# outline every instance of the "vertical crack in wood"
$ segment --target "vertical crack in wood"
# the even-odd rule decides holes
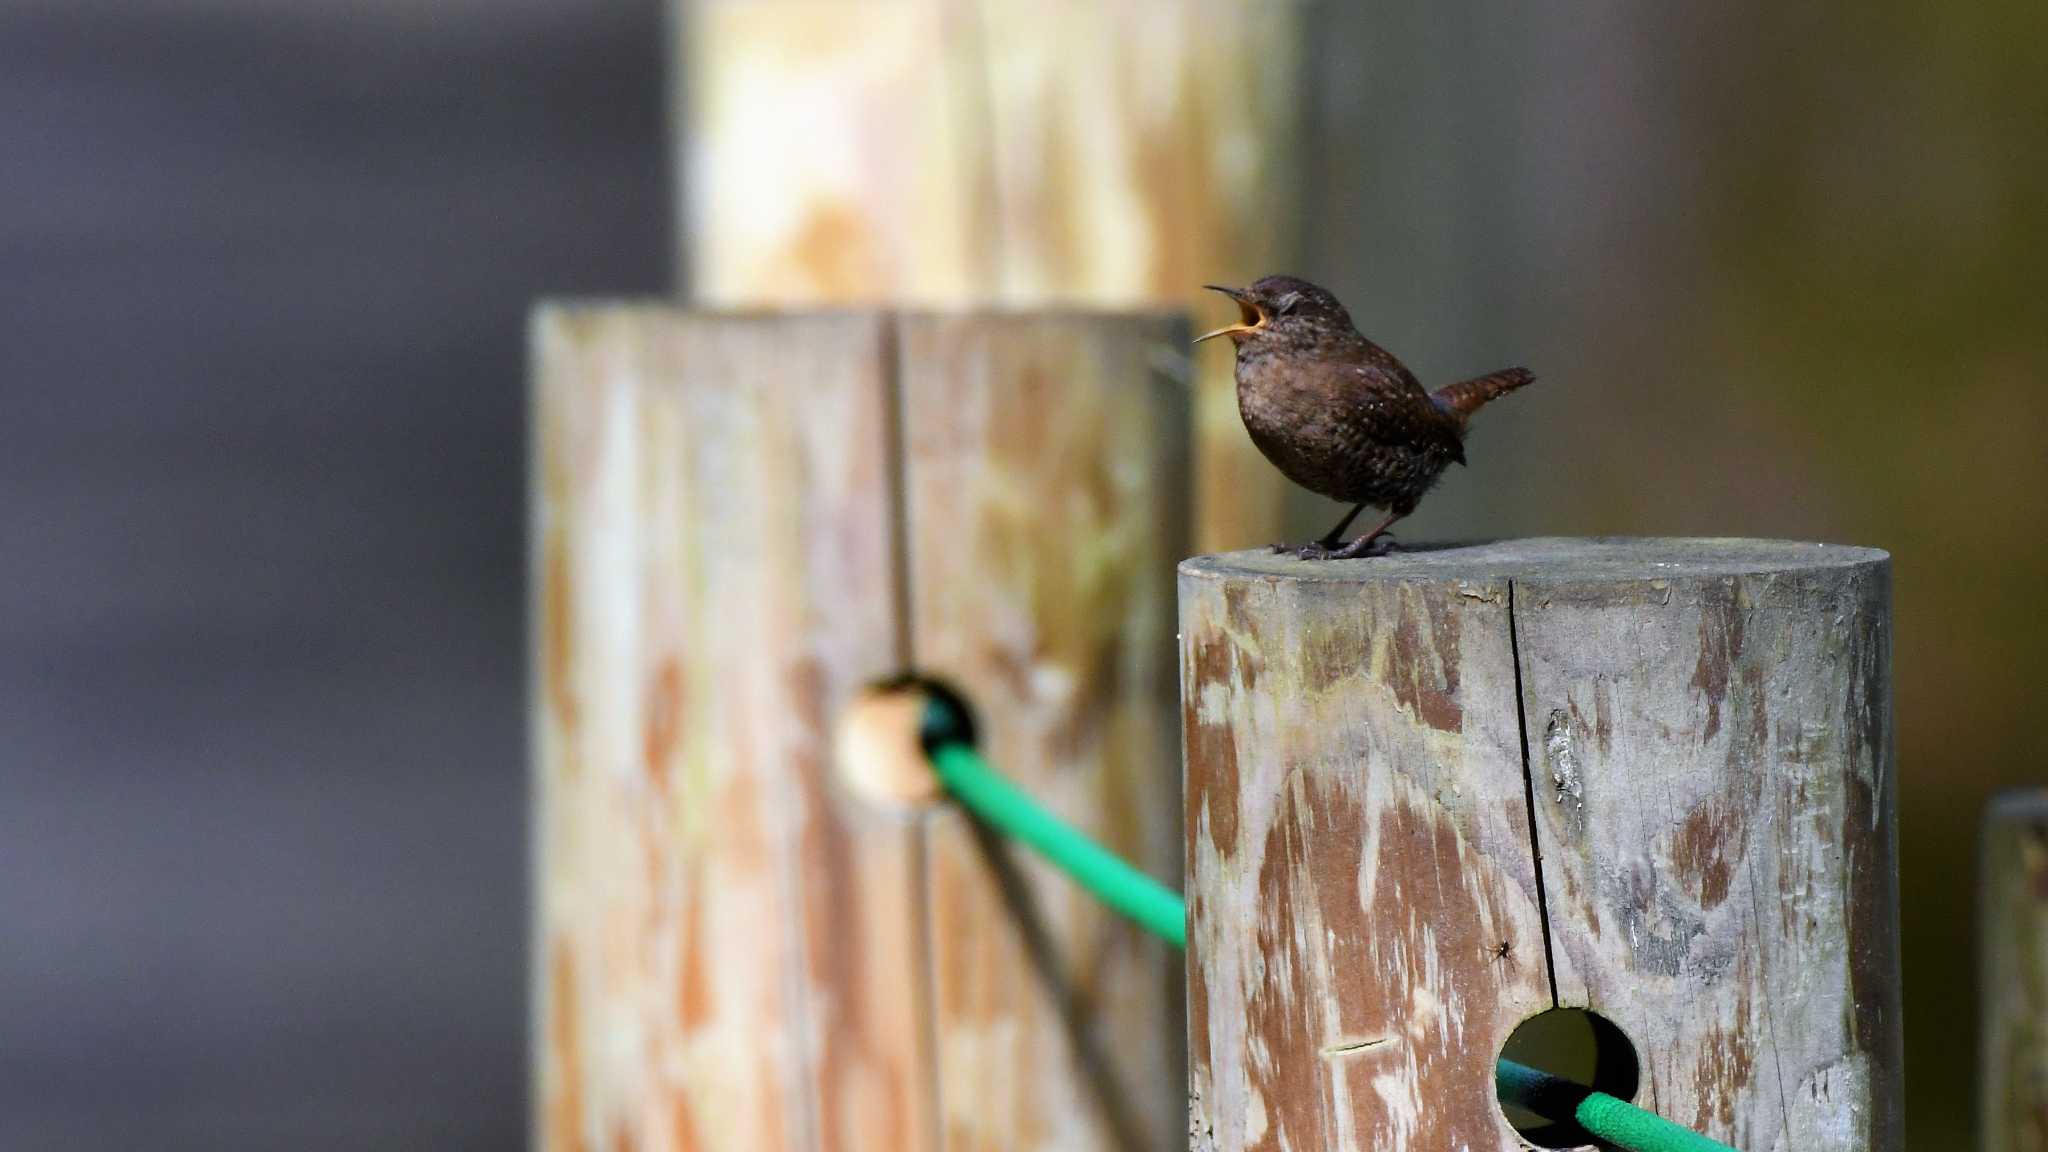
[[[1526,711],[1516,612],[1516,590],[1514,580],[1508,580],[1508,614],[1517,724],[1524,781],[1530,847],[1548,985],[1553,1009],[1560,1006],[1551,927],[1543,872],[1541,844],[1535,797],[1535,789]]]
[[[884,444],[891,559],[891,594],[894,601],[894,663],[907,672],[917,668],[913,577],[910,536],[909,456],[900,313],[886,312],[879,317],[879,354],[884,422]],[[909,833],[911,849],[909,892],[916,967],[904,976],[913,982],[914,1026],[922,1037],[920,1078],[928,1090],[922,1093],[926,1137],[919,1145],[940,1149],[945,1141],[941,1095],[936,963],[932,948],[933,926],[929,826],[922,818]]]
[[[913,580],[911,561],[906,397],[903,385],[903,360],[901,344],[901,315],[891,312],[880,316],[879,352],[884,421],[884,450],[888,489],[888,507],[892,570],[891,589],[894,602],[895,660],[906,672],[916,668]]]
[[[1792,1122],[1785,1085],[1782,1052],[1775,1019],[1772,1010],[1772,997],[1767,995],[1760,998],[1760,1005],[1772,1053],[1783,1131],[1792,1132]],[[1759,937],[1761,930],[1760,894],[1755,869],[1755,853],[1746,855],[1745,869],[1750,890],[1750,924],[1749,943],[1756,962],[1758,982],[1767,986],[1767,967]]]

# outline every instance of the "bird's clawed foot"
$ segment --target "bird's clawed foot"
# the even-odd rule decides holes
[[[1357,558],[1384,555],[1403,550],[1390,533],[1382,532],[1375,536],[1364,536],[1348,543],[1319,540],[1304,544],[1278,543],[1269,546],[1272,552],[1310,561]]]
[[[1305,560],[1322,560],[1332,558],[1341,550],[1341,546],[1333,546],[1323,541],[1316,541],[1304,544],[1299,544],[1284,542],[1272,544],[1269,549],[1275,554],[1288,555]]]

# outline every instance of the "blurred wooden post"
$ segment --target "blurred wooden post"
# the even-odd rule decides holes
[[[1165,1148],[1178,1126],[1177,958],[1004,851],[984,859],[957,812],[911,822],[863,809],[829,775],[826,734],[839,707],[869,680],[916,664],[969,688],[1004,767],[1101,837],[1164,871],[1174,862],[1169,563],[1185,546],[1186,406],[1159,364],[1186,329],[1159,316],[705,315],[655,305],[543,307],[535,319],[534,573],[537,947],[536,1145],[548,1149],[931,1150],[968,1147]]]
[[[2043,1152],[2048,1149],[2048,789],[2001,794],[1989,809],[1983,830],[1981,930],[1982,995],[1980,1132],[1982,1152]]]
[[[646,307],[545,306],[534,319],[536,676],[539,1146],[549,1149],[770,1149],[826,1147],[826,1128],[894,1133],[908,1149],[934,1147],[920,1107],[931,1075],[917,986],[916,845],[911,830],[861,818],[828,787],[825,748],[834,707],[901,663],[888,451],[891,402],[884,375],[885,326],[878,316],[725,319]]]
[[[1299,6],[1273,0],[874,0],[675,0],[680,264],[696,301],[720,305],[870,303],[1146,306],[1169,301],[1227,314],[1200,286],[1290,269],[1302,199],[1296,149],[1303,55]],[[1205,353],[1197,384],[1198,542],[1204,548],[1240,547],[1278,535],[1285,486],[1254,452],[1237,416],[1227,348]]]
[[[1739,1148],[1898,1152],[1901,1138],[1888,558],[1872,550],[1741,540],[1531,540],[1317,565],[1249,552],[1187,561],[1180,573],[1190,914],[1191,1122],[1197,1149],[1301,1148],[1409,1152],[1522,1148],[1494,1102],[1492,1064],[1518,1021],[1553,1004],[1590,1008],[1622,1028],[1642,1065],[1637,1102]]]
[[[1188,340],[1187,327],[1164,317],[1116,319],[1070,315],[966,321],[939,315],[905,317],[900,334],[912,630],[918,667],[957,686],[979,710],[985,749],[1008,776],[1152,875],[1178,882],[1179,802],[1174,728],[1173,565],[1186,554],[1188,419],[1185,390],[1159,366]],[[949,1149],[1165,1150],[1181,1140],[1184,1079],[1182,956],[1107,910],[1040,862],[978,839],[961,813],[940,812],[930,831],[933,952],[945,1145]]]

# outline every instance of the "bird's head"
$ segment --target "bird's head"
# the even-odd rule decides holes
[[[1195,340],[1197,344],[1218,336],[1227,336],[1239,348],[1310,348],[1356,334],[1350,318],[1342,304],[1324,288],[1292,276],[1276,275],[1263,278],[1243,289],[1214,285],[1204,286],[1228,296],[1239,308],[1240,322],[1206,333]]]

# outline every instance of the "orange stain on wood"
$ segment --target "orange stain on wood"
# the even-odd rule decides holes
[[[1730,888],[1736,856],[1742,851],[1740,820],[1710,800],[1693,809],[1680,825],[1672,839],[1671,859],[1678,876],[1692,887],[1703,910],[1712,910],[1725,901]],[[1737,840],[1731,852],[1730,836]]]
[[[722,837],[720,857],[730,867],[742,872],[765,870],[772,866],[774,849],[767,835],[768,824],[760,796],[761,785],[754,772],[742,772],[729,776],[718,793],[716,824]]]
[[[1750,962],[1745,954],[1739,966],[1742,980],[1732,1029],[1716,1023],[1707,1030],[1700,1043],[1694,1078],[1695,1096],[1692,1126],[1698,1129],[1733,1134],[1736,1119],[1735,1103],[1754,1079],[1757,1041],[1750,1033]]]
[[[548,1147],[566,1152],[582,1152],[586,1147],[583,1137],[582,1068],[574,951],[568,939],[556,938],[550,952],[547,1038],[554,1090],[545,1104]]]
[[[1199,716],[1199,704],[1205,689],[1214,686],[1231,688],[1234,676],[1248,683],[1256,680],[1255,661],[1238,659],[1239,649],[1221,637],[1205,634],[1191,642],[1192,659],[1184,674],[1186,678],[1182,705],[1184,746],[1191,761],[1205,765],[1205,772],[1187,783],[1196,794],[1191,797],[1190,812],[1198,808],[1207,815],[1209,840],[1227,852],[1236,845],[1238,833],[1238,799],[1240,788],[1236,742],[1229,723],[1206,723]],[[1190,821],[1184,830],[1191,847],[1203,831]]]
[[[673,1093],[670,1107],[671,1137],[676,1152],[699,1152],[702,1146],[692,1109],[685,1092],[678,1090]]]
[[[1698,630],[1699,654],[1691,686],[1704,696],[1709,711],[1700,741],[1711,741],[1720,730],[1722,709],[1730,684],[1730,671],[1735,665],[1743,648],[1744,614],[1738,603],[1734,581],[1729,578],[1702,590]]]
[[[827,203],[814,206],[791,240],[779,263],[785,268],[780,278],[786,284],[806,284],[818,298],[849,301],[872,295],[877,285],[885,282],[883,254],[874,234],[875,225],[849,204]]]
[[[1500,922],[1497,893],[1475,894],[1471,887],[1483,874],[1472,872],[1455,822],[1442,818],[1428,806],[1403,798],[1380,812],[1378,882],[1368,904],[1375,908],[1414,907],[1416,892],[1430,892],[1426,924],[1410,918],[1400,947],[1377,941],[1369,970],[1381,980],[1375,1000],[1393,1011],[1377,1022],[1387,1035],[1403,1035],[1412,1064],[1413,1098],[1422,1101],[1491,1101],[1493,1085],[1491,1052],[1473,1050],[1462,1038],[1503,1034],[1496,981],[1471,978],[1473,964],[1489,964],[1494,940],[1486,926]],[[1498,1125],[1490,1106],[1438,1107],[1427,1112],[1431,1140],[1441,1147],[1485,1148],[1495,1139]],[[1414,1137],[1397,1116],[1375,1109],[1376,1135],[1363,1146],[1380,1149]],[[1370,1066],[1352,1066],[1353,1100],[1373,1099]],[[1444,972],[1431,981],[1431,952],[1443,960]],[[1413,992],[1428,987],[1436,1004],[1426,1007]]]
[[[1392,638],[1387,677],[1398,700],[1425,724],[1442,732],[1459,732],[1463,726],[1463,708],[1459,700],[1459,624],[1457,615],[1442,601],[1431,601],[1425,609],[1405,602]]]
[[[567,544],[561,529],[552,528],[547,531],[544,544],[544,569],[542,587],[542,657],[546,696],[564,729],[573,732],[579,724],[579,708],[573,680],[574,633],[572,612],[574,588]],[[573,771],[575,759],[565,760],[565,766]]]
[[[704,898],[701,859],[693,859],[689,867],[690,875],[682,886],[682,907],[680,911],[682,948],[678,963],[677,1006],[677,1021],[680,1034],[691,1035],[709,1021],[713,1008],[706,953],[710,945],[704,930]]]
[[[650,779],[657,788],[666,789],[668,782],[668,768],[679,741],[683,711],[683,673],[677,658],[671,654],[662,659],[648,685],[644,710],[643,741],[644,763]]]
[[[1456,824],[1404,797],[1378,810],[1376,835],[1366,835],[1370,818],[1362,798],[1346,783],[1297,776],[1269,830],[1259,876],[1261,915],[1255,938],[1266,976],[1245,991],[1246,1027],[1260,1056],[1250,1067],[1253,1090],[1264,1103],[1269,1127],[1265,1147],[1325,1148],[1335,1146],[1332,1106],[1345,1099],[1362,1148],[1394,1148],[1415,1137],[1410,1117],[1382,1105],[1377,1082],[1395,1069],[1412,1081],[1413,1098],[1430,1101],[1490,1098],[1490,1061],[1469,1051],[1461,1036],[1492,1034],[1499,1007],[1494,980],[1474,978],[1490,955],[1486,925],[1499,922],[1491,903],[1473,895]],[[1431,1147],[1488,1147],[1495,1136],[1495,1119],[1483,1108],[1429,1109]],[[1414,906],[1418,893],[1427,893],[1428,917],[1380,917],[1367,910]],[[1327,1034],[1319,1023],[1324,997],[1335,1001],[1336,1026]],[[1371,894],[1359,892],[1358,881],[1370,872],[1378,877]],[[1365,774],[1391,770],[1384,766],[1366,766]],[[1376,850],[1376,868],[1361,856]]]
[[[1341,790],[1332,790],[1321,810],[1303,794],[1308,785],[1298,780],[1287,792],[1279,816],[1269,827],[1257,886],[1265,911],[1255,929],[1255,946],[1268,976],[1244,991],[1245,1028],[1268,1058],[1251,1066],[1252,1089],[1264,1103],[1275,1147],[1326,1148],[1331,1146],[1323,1078],[1298,1074],[1301,1069],[1316,1067],[1320,1039],[1310,1024],[1316,1013],[1311,1000],[1326,990],[1318,954],[1325,949],[1325,917],[1333,915],[1342,927],[1329,929],[1329,962],[1349,969],[1360,955],[1362,930],[1354,901],[1348,909],[1342,900],[1323,902],[1316,882],[1332,866],[1356,872],[1356,863],[1331,858],[1362,849],[1364,816],[1355,798]]]

